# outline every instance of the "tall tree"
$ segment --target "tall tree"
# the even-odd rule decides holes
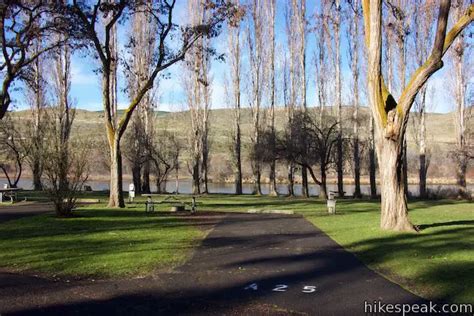
[[[337,161],[336,165],[337,177],[337,187],[339,196],[344,196],[343,178],[344,168],[343,164],[344,160],[343,155],[342,123],[342,96],[341,73],[341,51],[340,47],[341,29],[341,13],[342,9],[340,0],[335,0],[335,12],[333,20],[334,36],[335,72],[336,83],[335,88],[337,116],[338,137],[337,148]]]
[[[360,177],[360,161],[359,128],[359,108],[360,104],[359,91],[359,78],[360,74],[359,55],[359,48],[360,34],[359,30],[360,20],[360,2],[356,0],[352,2],[350,21],[352,21],[349,27],[349,33],[348,37],[350,45],[349,55],[351,62],[351,67],[353,86],[353,96],[352,100],[353,106],[353,154],[354,180],[355,188],[353,196],[356,198],[361,198]]]
[[[156,43],[156,36],[158,28],[156,21],[152,17],[149,7],[153,5],[151,0],[146,0],[139,4],[137,12],[132,17],[132,29],[128,45],[130,49],[130,59],[125,70],[128,81],[128,97],[132,101],[139,90],[139,83],[144,81],[151,74]],[[138,111],[134,115],[132,121],[134,131],[144,131],[137,134],[146,138],[140,142],[145,144],[150,142],[153,137],[153,124],[154,90],[150,90],[144,96],[138,107]],[[142,148],[143,151],[136,153],[132,156],[145,158],[142,161],[138,160],[134,162],[135,166],[135,172],[131,172],[134,176],[135,190],[138,192],[150,193],[150,162],[148,148]],[[135,146],[136,150],[141,146]]]
[[[420,0],[414,7],[413,21],[412,24],[413,32],[414,52],[413,56],[416,67],[421,67],[429,55],[429,49],[432,44],[433,30],[431,23],[435,14],[435,5],[431,2],[422,3]],[[415,101],[414,107],[415,123],[415,138],[418,146],[419,166],[419,196],[424,199],[427,193],[426,188],[427,173],[429,165],[429,160],[427,147],[426,126],[426,109],[427,111],[426,98],[428,85],[424,85],[420,90]]]
[[[208,170],[209,148],[209,131],[210,93],[212,79],[209,74],[210,66],[210,43],[209,38],[200,38],[190,52],[187,58],[189,77],[184,79],[187,86],[188,104],[190,111],[192,128],[190,138],[192,145],[191,156],[192,154],[192,161],[193,193],[201,193],[201,181],[204,186],[202,193],[208,193]],[[201,25],[206,20],[207,10],[204,3],[190,1],[188,4],[188,11],[192,25],[197,26]]]
[[[415,229],[408,219],[408,211],[402,172],[403,144],[411,108],[418,92],[432,74],[442,67],[442,58],[460,32],[474,20],[474,5],[470,6],[447,34],[447,23],[451,4],[449,0],[442,0],[439,7],[439,14],[434,45],[431,53],[423,65],[417,69],[402,93],[398,103],[388,90],[383,79],[381,63],[382,41],[382,0],[363,0],[365,36],[368,53],[368,98],[375,123],[377,142],[377,151],[380,169],[382,202],[381,209],[381,225],[383,229],[403,231],[414,231]]]
[[[268,71],[270,77],[269,81],[270,87],[269,86],[270,94],[270,133],[272,141],[270,145],[271,145],[271,151],[275,152],[276,141],[275,118],[275,100],[276,96],[275,73],[275,24],[276,4],[275,0],[269,0],[267,4],[267,16],[269,23],[269,32],[270,52],[269,56],[270,62],[266,64],[270,67]],[[276,184],[276,159],[271,159],[270,164],[270,189],[269,191],[270,195],[277,195]]]
[[[251,84],[249,98],[250,108],[252,116],[252,131],[251,138],[252,148],[259,148],[262,125],[261,118],[261,111],[263,94],[265,79],[265,66],[266,60],[264,43],[265,39],[264,16],[264,1],[258,0],[252,0],[250,4],[250,18],[248,22],[247,37],[247,44],[250,66],[250,78]],[[261,160],[257,157],[253,157],[252,162],[252,167],[254,175],[254,190],[258,195],[262,195],[261,182]]]
[[[453,49],[450,50],[453,59],[454,77],[455,118],[456,147],[452,155],[454,161],[456,165],[456,171],[457,183],[461,196],[466,190],[466,174],[469,160],[474,158],[469,152],[468,121],[471,117],[470,110],[466,102],[466,90],[467,77],[469,69],[466,65],[469,57],[467,53],[467,41],[464,35],[460,34],[454,42]],[[455,21],[463,18],[465,14],[463,11],[464,0],[455,0],[453,4],[454,10],[453,16]]]
[[[240,24],[235,27],[229,28],[228,37],[231,74],[232,97],[230,102],[233,109],[234,120],[232,140],[233,138],[232,152],[234,172],[235,193],[239,195],[242,194],[242,158],[241,151],[242,147],[241,138],[241,69],[241,43],[240,39],[241,33],[241,26]]]
[[[31,170],[33,178],[33,184],[34,190],[42,190],[42,183],[41,179],[43,168],[43,148],[42,143],[44,136],[44,124],[43,119],[45,114],[47,87],[45,76],[46,69],[45,64],[47,61],[44,55],[41,55],[31,63],[29,68],[30,80],[26,80],[26,97],[29,102],[32,116],[32,123],[26,127],[28,136],[24,143],[28,149],[28,153],[26,160]],[[41,51],[42,47],[41,39],[37,39],[33,42],[32,49],[37,55]]]
[[[203,36],[216,36],[220,29],[220,24],[229,17],[235,15],[237,8],[225,1],[212,2],[208,3],[211,11],[206,21],[199,26],[178,28],[174,21],[174,12],[176,0],[166,0],[154,1],[148,9],[158,25],[157,44],[154,50],[155,56],[150,74],[140,83],[135,96],[130,102],[123,114],[119,117],[114,107],[113,91],[114,73],[114,65],[118,64],[117,58],[114,53],[114,30],[117,26],[120,19],[126,15],[135,13],[139,1],[123,0],[104,3],[98,0],[92,4],[85,4],[81,1],[73,0],[70,11],[73,24],[78,28],[83,40],[93,49],[100,63],[100,69],[102,77],[102,95],[104,110],[104,120],[109,147],[111,167],[110,174],[110,186],[109,207],[125,207],[122,189],[122,160],[120,142],[134,111],[140,103],[147,92],[152,88],[159,73],[185,58],[186,52]],[[176,36],[181,36],[181,44],[170,46],[171,36],[176,41]],[[105,23],[100,23],[100,16],[105,17]]]

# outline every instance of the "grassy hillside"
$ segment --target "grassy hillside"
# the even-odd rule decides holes
[[[427,113],[427,140],[431,155],[431,167],[429,171],[429,177],[444,178],[452,178],[454,173],[451,163],[447,157],[455,142],[455,134],[453,120],[453,113],[442,114],[436,113]],[[229,152],[233,123],[233,114],[231,109],[217,109],[210,112],[211,177],[224,179],[231,175],[231,169],[229,157]],[[103,111],[96,111],[78,110],[76,116],[74,134],[98,144],[104,144],[105,140],[103,122]],[[157,130],[166,130],[174,133],[181,141],[184,147],[188,147],[190,119],[189,112],[173,112],[157,111],[155,115],[155,126]],[[408,153],[411,177],[415,179],[418,162],[417,155],[417,147],[415,139],[415,115],[412,115],[408,128]],[[250,164],[246,158],[250,136],[252,129],[251,114],[249,109],[242,109],[242,127],[244,151],[244,173],[250,178]],[[360,137],[366,140],[369,130],[369,109],[363,106],[360,111]],[[284,108],[277,108],[276,113],[276,125],[277,131],[284,131],[286,118],[286,112]],[[345,130],[352,131],[352,109],[348,107],[343,107],[343,121]],[[30,111],[18,111],[13,113],[13,116],[20,120],[30,119]],[[187,153],[185,149],[182,157],[184,169],[187,165]],[[331,116],[335,110],[331,107],[327,107],[325,111]],[[101,168],[97,167],[96,173],[103,173]],[[187,175],[187,170],[183,170],[183,175]],[[284,175],[283,165],[280,172]],[[351,166],[347,165],[348,174]],[[363,161],[363,168],[367,165]],[[474,175],[471,169],[469,174]],[[311,109],[312,112],[318,109]]]

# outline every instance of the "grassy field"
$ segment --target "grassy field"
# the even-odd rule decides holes
[[[409,205],[412,222],[420,227],[420,234],[384,232],[379,229],[379,202],[369,201],[337,200],[337,215],[327,216],[325,203],[316,199],[219,195],[209,195],[198,198],[198,211],[292,210],[303,215],[315,225],[373,269],[422,297],[433,299],[444,299],[456,302],[474,302],[474,208],[472,203],[457,201],[411,201]],[[91,274],[106,275],[119,275],[147,273],[159,267],[178,264],[185,259],[190,250],[205,233],[185,225],[179,220],[167,217],[147,217],[144,213],[143,198],[139,198],[137,204],[123,210],[108,210],[95,206],[91,206],[78,212],[79,217],[71,219],[59,219],[45,215],[0,224],[0,266],[16,267],[21,270],[30,269],[52,273],[87,275]],[[95,193],[87,196],[105,200],[105,194]],[[170,205],[160,205],[157,210],[168,210]],[[186,202],[190,201],[190,196],[179,196]]]
[[[129,275],[134,276],[148,274],[157,269],[166,269],[183,263],[206,233],[194,226],[188,225],[182,220],[165,216],[155,217],[148,216],[138,207],[115,210],[109,210],[99,206],[92,206],[78,210],[75,218],[59,219],[50,214],[24,218],[0,224],[0,266],[20,271],[30,270],[51,276],[78,277],[123,277]]]

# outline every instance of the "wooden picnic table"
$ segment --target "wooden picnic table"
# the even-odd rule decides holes
[[[4,201],[4,197],[6,197],[10,198],[11,203],[13,203],[15,199],[16,201],[17,199],[17,193],[23,189],[20,188],[0,188],[0,202],[3,203]]]
[[[193,196],[191,199],[191,203],[183,201],[183,198],[180,198],[175,195],[166,195],[166,196],[163,200],[159,201],[153,201],[153,197],[156,196],[163,196],[163,194],[157,194],[149,193],[147,194],[141,194],[148,199],[145,203],[145,211],[148,212],[154,212],[154,205],[157,204],[162,204],[166,203],[173,204],[178,204],[173,207],[177,207],[177,209],[184,210],[184,207],[188,204],[191,208],[191,213],[194,213],[197,209],[196,197]]]

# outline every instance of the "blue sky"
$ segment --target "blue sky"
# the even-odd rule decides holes
[[[71,95],[77,108],[92,110],[102,110],[100,75],[93,72],[98,66],[97,61],[90,57],[84,57],[84,53],[76,53],[72,60],[72,84]],[[166,111],[178,111],[186,109],[185,97],[180,78],[183,71],[182,65],[176,64],[169,69],[170,79],[160,79],[158,89],[159,100],[158,109]],[[447,61],[446,66],[435,74],[429,81],[431,91],[428,95],[428,111],[433,112],[447,112],[453,109],[453,98],[446,83],[451,75]],[[212,89],[212,108],[225,108],[225,77],[228,66],[225,62],[213,61],[211,69],[211,74],[213,78]],[[314,34],[309,33],[307,39],[307,57],[308,105],[313,107],[316,103],[316,90],[314,82],[313,48],[315,45]],[[348,60],[348,46],[343,30],[341,39],[343,83],[343,104],[350,104],[349,92],[351,88],[351,75]],[[276,36],[277,44],[284,49],[286,41],[284,10],[285,1],[280,0],[277,7]],[[226,53],[227,38],[225,31],[213,42],[219,53]],[[16,109],[29,108],[24,99],[19,84],[20,91],[13,93]],[[186,11],[178,6],[177,20],[186,21]],[[127,97],[120,92],[119,101],[119,107],[124,108],[127,104]],[[315,10],[313,1],[308,1],[308,17],[311,23],[311,16]],[[121,34],[120,40],[125,41],[125,34]],[[120,84],[122,87],[124,82],[120,78]],[[450,58],[446,54],[445,59]],[[366,84],[361,81],[361,85]]]

